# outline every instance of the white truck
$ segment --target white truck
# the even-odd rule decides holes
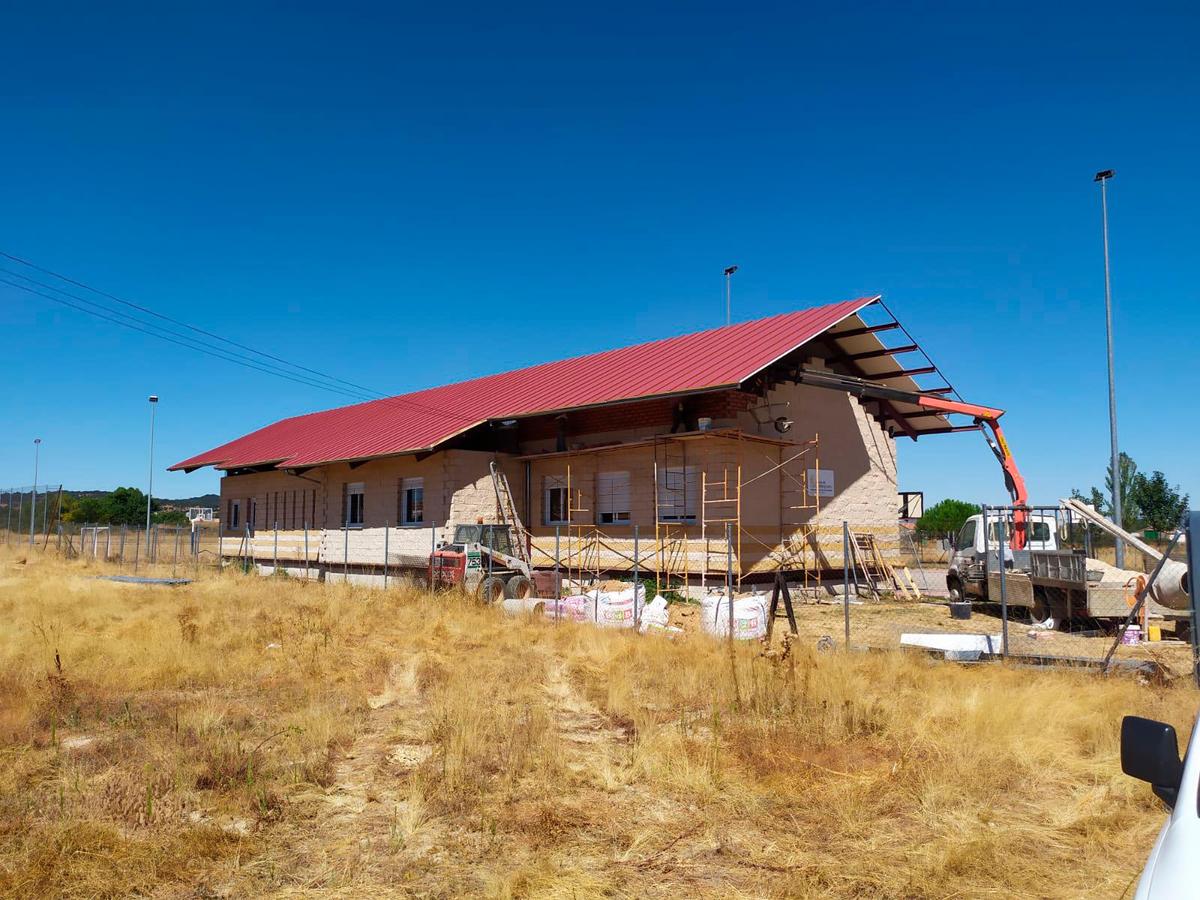
[[[1064,549],[1059,529],[1065,519],[1032,511],[1026,515],[1026,546],[1018,551],[1011,548],[1013,524],[1010,514],[998,512],[988,516],[986,536],[982,514],[970,517],[955,538],[947,572],[947,585],[952,601],[1000,603],[1001,562],[1003,558],[1004,597],[1009,607],[1028,609],[1031,620],[1039,628],[1054,629],[1073,617],[1124,619],[1132,607],[1138,589],[1148,578],[1140,573],[1121,570],[1086,556],[1082,551]],[[1145,602],[1148,616],[1165,618],[1187,618],[1185,566],[1168,562]],[[1072,501],[1063,501],[1063,505],[1090,520],[1095,512]],[[1125,539],[1137,540],[1121,531]],[[1105,521],[1106,531],[1114,527]]]
[[[1196,852],[1200,843],[1200,753],[1197,749],[1197,739],[1200,734],[1200,717],[1194,727],[1185,760],[1180,759],[1176,733],[1172,725],[1128,715],[1122,722],[1121,739],[1121,765],[1125,774],[1150,783],[1155,794],[1166,804],[1170,813],[1159,834],[1139,879],[1133,900],[1172,900],[1176,898],[1193,897],[1200,893],[1200,856]]]

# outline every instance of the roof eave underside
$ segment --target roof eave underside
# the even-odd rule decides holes
[[[914,393],[958,398],[958,392],[925,351],[878,297],[872,305],[882,311],[882,315],[872,317],[869,324],[859,310],[813,340],[826,346],[828,364],[841,367],[849,374],[883,385]],[[916,437],[974,429],[973,425],[956,425],[944,414],[910,403],[864,399],[864,403],[874,405],[879,419],[892,423],[896,436]],[[885,345],[883,336],[893,338]]]

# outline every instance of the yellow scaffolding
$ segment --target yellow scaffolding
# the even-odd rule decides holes
[[[636,565],[641,572],[653,567],[656,589],[661,592],[698,577],[702,586],[731,567],[737,588],[747,576],[783,571],[801,575],[807,588],[816,561],[816,525],[800,520],[815,517],[821,506],[819,435],[802,442],[786,443],[745,434],[737,428],[653,436],[644,442],[652,445],[654,533],[652,548],[641,544]],[[603,532],[594,512],[601,453],[629,449],[629,443],[607,447],[566,451],[566,502],[564,513],[565,546],[559,560],[567,579],[582,583],[599,579],[606,570],[634,568],[633,538]],[[771,476],[779,478],[777,523],[748,526],[743,519],[746,487]]]

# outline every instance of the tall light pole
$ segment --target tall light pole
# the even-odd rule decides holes
[[[726,292],[726,325],[731,324],[731,277],[738,269],[738,265],[733,265],[724,269],[725,282]]]
[[[1112,497],[1112,519],[1119,528],[1123,526],[1117,419],[1116,411],[1113,330],[1106,188],[1106,182],[1115,175],[1115,170],[1103,170],[1094,175],[1094,181],[1100,184],[1102,203],[1102,220],[1105,278],[1105,299],[1107,346],[1108,390],[1110,425]],[[1115,542],[1115,565],[1119,568],[1124,568],[1124,542],[1118,538]]]
[[[32,549],[35,542],[36,502],[36,498],[38,478],[38,471],[40,459],[40,448],[41,438],[34,438],[35,450],[35,469],[33,487],[31,501],[31,520],[29,544]]]
[[[151,518],[153,483],[153,471],[155,411],[159,399],[157,395],[150,395],[148,399],[151,413],[150,421],[149,470],[146,515],[146,529],[147,559],[151,560]]]

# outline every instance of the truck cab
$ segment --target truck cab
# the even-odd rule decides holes
[[[985,537],[983,515],[977,514],[967,519],[954,540],[948,565],[947,584],[952,601],[987,598],[986,559],[990,555],[995,564],[1002,552],[1007,568],[1013,566],[1013,551],[1008,547],[1013,525],[1011,516],[988,515],[987,532]],[[1052,551],[1059,549],[1055,517],[1031,513],[1027,521],[1027,550]]]

